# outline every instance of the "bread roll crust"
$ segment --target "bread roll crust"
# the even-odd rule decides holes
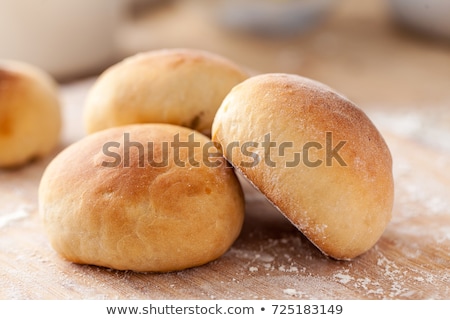
[[[251,78],[236,86],[225,99],[218,111],[212,127],[212,139],[220,143],[224,149],[225,157],[238,169],[307,237],[325,254],[337,259],[351,259],[369,250],[381,236],[391,218],[394,194],[391,154],[382,136],[366,115],[349,100],[323,84],[300,76],[288,74],[266,74]],[[273,148],[269,161],[266,149],[255,150],[254,154],[259,156],[261,161],[257,165],[245,166],[251,159],[236,148],[225,148],[234,141],[241,145],[248,141],[256,142],[260,147],[268,133],[278,147],[284,143],[291,142],[293,147]]]
[[[152,165],[147,161],[149,153],[158,162],[165,156],[162,150],[163,143],[173,141],[175,135],[179,133],[180,141],[188,141],[189,134],[194,134],[194,141],[202,146],[211,141],[206,137],[189,129],[167,124],[145,124],[112,128],[93,134],[70,146],[56,157],[45,171],[39,189],[40,212],[51,243],[57,252],[74,263],[99,265],[116,269],[152,272],[163,272],[179,270],[204,264],[218,258],[227,251],[239,234],[243,223],[244,203],[241,187],[231,167],[225,165],[225,160],[220,156],[221,165],[217,167],[205,166],[202,157],[202,148],[198,146],[192,159],[200,164],[191,166],[187,150],[180,150],[179,159],[187,165],[181,168],[175,161],[174,151],[169,144],[168,165],[159,167]],[[144,167],[140,161],[138,148],[131,146],[129,167],[124,166],[124,157],[119,166],[104,166],[114,160],[109,153],[105,153],[103,147],[106,142],[120,143],[121,147],[108,149],[124,156],[124,133],[129,133],[131,140],[145,145]],[[153,155],[146,142],[154,142]]]
[[[34,158],[46,155],[55,147],[60,138],[61,122],[60,105],[57,86],[53,79],[43,71],[33,66],[21,62],[9,60],[0,60],[0,167],[12,167],[22,165]]]
[[[246,72],[237,65],[221,56],[204,51],[189,49],[166,49],[141,53],[128,58],[106,70],[98,79],[89,93],[85,106],[84,121],[87,132],[90,133],[115,126],[137,123],[168,123],[188,127],[209,135],[214,116],[223,99],[233,86],[244,80],[248,77]]]

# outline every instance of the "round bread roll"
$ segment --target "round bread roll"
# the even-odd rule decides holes
[[[244,215],[244,200],[241,187],[232,167],[228,166],[209,138],[191,129],[168,124],[138,124],[107,129],[88,136],[70,146],[55,157],[44,172],[39,189],[39,209],[50,241],[55,250],[66,259],[76,263],[97,265],[122,270],[131,270],[145,272],[168,272],[202,265],[219,257],[227,251],[240,233]]]
[[[43,156],[50,152],[59,141],[61,122],[60,106],[56,82],[48,74],[36,67],[22,62],[9,60],[0,60],[0,167],[12,167],[22,165],[36,157]]]
[[[247,74],[239,67],[230,61],[220,56],[208,52],[189,49],[168,49],[146,52],[130,57],[106,70],[97,80],[94,84],[88,95],[85,106],[84,120],[86,129],[89,133],[116,126],[138,123],[169,123],[192,128],[209,136],[214,116],[223,99],[233,86],[248,78]]]
[[[251,78],[236,86],[224,100],[216,115],[212,129],[212,139],[221,144],[226,158],[237,168],[313,243],[325,254],[334,258],[346,260],[351,259],[365,252],[377,242],[390,220],[393,203],[393,183],[391,154],[380,133],[366,115],[351,102],[325,85],[296,75],[284,74],[265,74]]]

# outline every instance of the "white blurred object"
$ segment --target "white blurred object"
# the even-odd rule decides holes
[[[42,68],[58,79],[78,76],[96,71],[108,64],[114,59],[115,51],[115,31],[120,23],[123,1],[119,0],[12,0],[1,0],[0,5],[0,58],[22,60]]]
[[[396,19],[403,24],[423,32],[437,36],[442,36],[450,39],[450,0],[389,0]]]
[[[334,2],[333,0],[233,0],[222,0],[219,6],[219,19],[220,23],[231,29],[241,30],[264,35],[275,36],[288,36],[306,32],[317,26],[323,19],[330,10]]]

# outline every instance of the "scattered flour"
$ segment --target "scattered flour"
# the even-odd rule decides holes
[[[295,266],[290,266],[286,267],[285,265],[282,265],[278,267],[278,270],[284,272],[299,272],[299,269]]]
[[[398,267],[395,262],[391,261],[385,257],[382,256],[377,259],[377,266],[382,268],[384,278],[390,281],[390,285],[388,296],[392,298],[400,296],[401,297],[406,297],[412,294],[410,288],[405,287],[405,278],[407,275],[407,270],[403,270]]]
[[[350,281],[354,280],[354,277],[353,277],[346,273],[347,274],[341,273],[337,273],[336,275],[335,273],[333,277],[339,281],[340,283],[345,284],[349,283]]]
[[[448,126],[449,120],[449,114],[446,110],[448,106],[443,106],[442,109],[435,108],[433,113],[426,111],[412,111],[410,108],[406,110],[394,112],[392,111],[387,112],[379,111],[367,111],[370,117],[378,128],[385,129],[398,135],[409,137],[426,144],[446,151],[450,151],[450,131]]]
[[[5,213],[0,212],[0,228],[4,227],[15,221],[23,219],[29,216],[30,211],[30,207],[26,205],[22,205],[13,211],[9,211]]]

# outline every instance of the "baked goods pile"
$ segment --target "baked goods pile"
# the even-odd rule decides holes
[[[174,271],[201,265],[218,258],[230,248],[240,233],[244,217],[244,196],[237,174],[247,178],[289,220],[326,255],[338,259],[352,259],[370,249],[379,239],[390,220],[393,202],[392,160],[388,147],[377,129],[365,114],[350,101],[332,89],[318,82],[293,74],[266,74],[250,76],[241,68],[227,59],[207,52],[184,49],[171,49],[138,54],[111,67],[100,76],[89,93],[84,110],[84,123],[88,135],[64,150],[54,158],[45,171],[39,189],[40,212],[51,244],[58,253],[70,261],[127,270],[158,272]]]

